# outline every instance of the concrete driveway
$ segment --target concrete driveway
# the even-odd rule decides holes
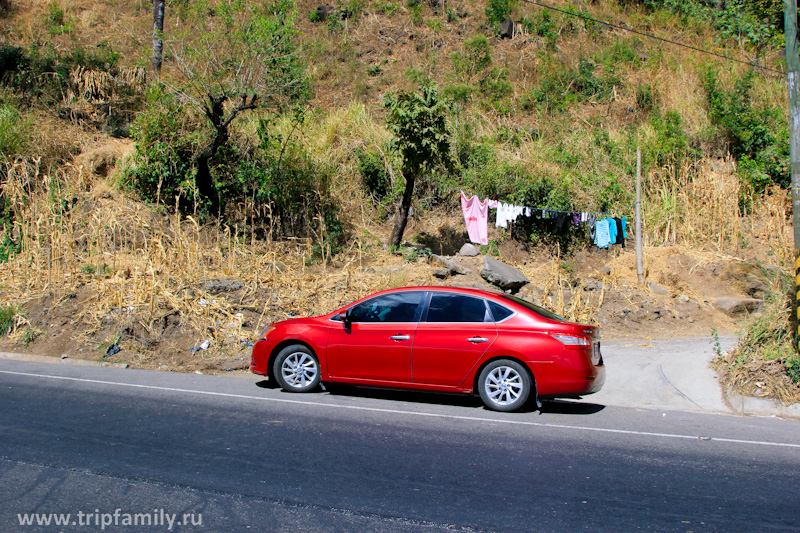
[[[726,402],[715,372],[709,366],[715,355],[715,340],[710,337],[705,337],[650,341],[611,341],[602,343],[602,351],[607,373],[605,386],[600,392],[586,399],[600,404],[673,410],[730,413],[734,412]],[[722,352],[735,348],[737,337],[727,336],[719,339]]]

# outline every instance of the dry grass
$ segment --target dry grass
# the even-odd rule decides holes
[[[702,247],[720,253],[734,254],[739,250],[741,218],[738,202],[740,185],[738,176],[733,172],[731,163],[711,162],[704,160],[697,163],[687,164],[679,168],[666,167],[650,172],[643,187],[647,192],[642,206],[646,245],[684,244],[691,247]]]
[[[789,278],[781,279],[772,278],[770,296],[767,300],[763,312],[749,324],[737,347],[729,353],[719,355],[714,364],[722,376],[722,384],[738,392],[749,396],[775,398],[779,400],[785,405],[800,403],[800,383],[793,381],[787,370],[787,366],[794,365],[796,375],[800,375],[800,362],[796,354],[793,326],[791,321],[792,305],[791,291],[787,291]]]

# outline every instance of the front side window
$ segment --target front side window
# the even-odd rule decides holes
[[[431,296],[431,300],[426,320],[428,322],[492,322],[492,317],[483,299],[464,295],[454,294],[445,294],[435,293]]]
[[[424,293],[419,291],[408,291],[377,296],[353,306],[349,311],[349,315],[352,322],[416,322]]]

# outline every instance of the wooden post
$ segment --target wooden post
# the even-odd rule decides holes
[[[637,163],[636,186],[635,215],[635,246],[637,267],[638,279],[639,284],[643,284],[645,280],[643,266],[643,246],[641,216],[641,148],[637,146]]]
[[[798,319],[798,333],[796,339],[796,348],[800,349],[800,89],[798,85],[800,81],[800,59],[798,55],[797,12],[796,0],[784,0],[785,16],[785,35],[787,71],[787,82],[789,101],[789,143],[790,169],[792,188],[795,270],[795,288],[796,298],[794,304]]]

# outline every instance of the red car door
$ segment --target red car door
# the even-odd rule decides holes
[[[378,296],[357,304],[348,310],[348,323],[334,324],[329,336],[327,351],[327,365],[330,376],[336,379],[411,383],[411,353],[425,291],[403,291]]]
[[[455,386],[461,385],[465,378],[498,336],[497,329],[484,299],[465,295],[433,291],[426,318],[417,327],[412,356],[413,383]]]

